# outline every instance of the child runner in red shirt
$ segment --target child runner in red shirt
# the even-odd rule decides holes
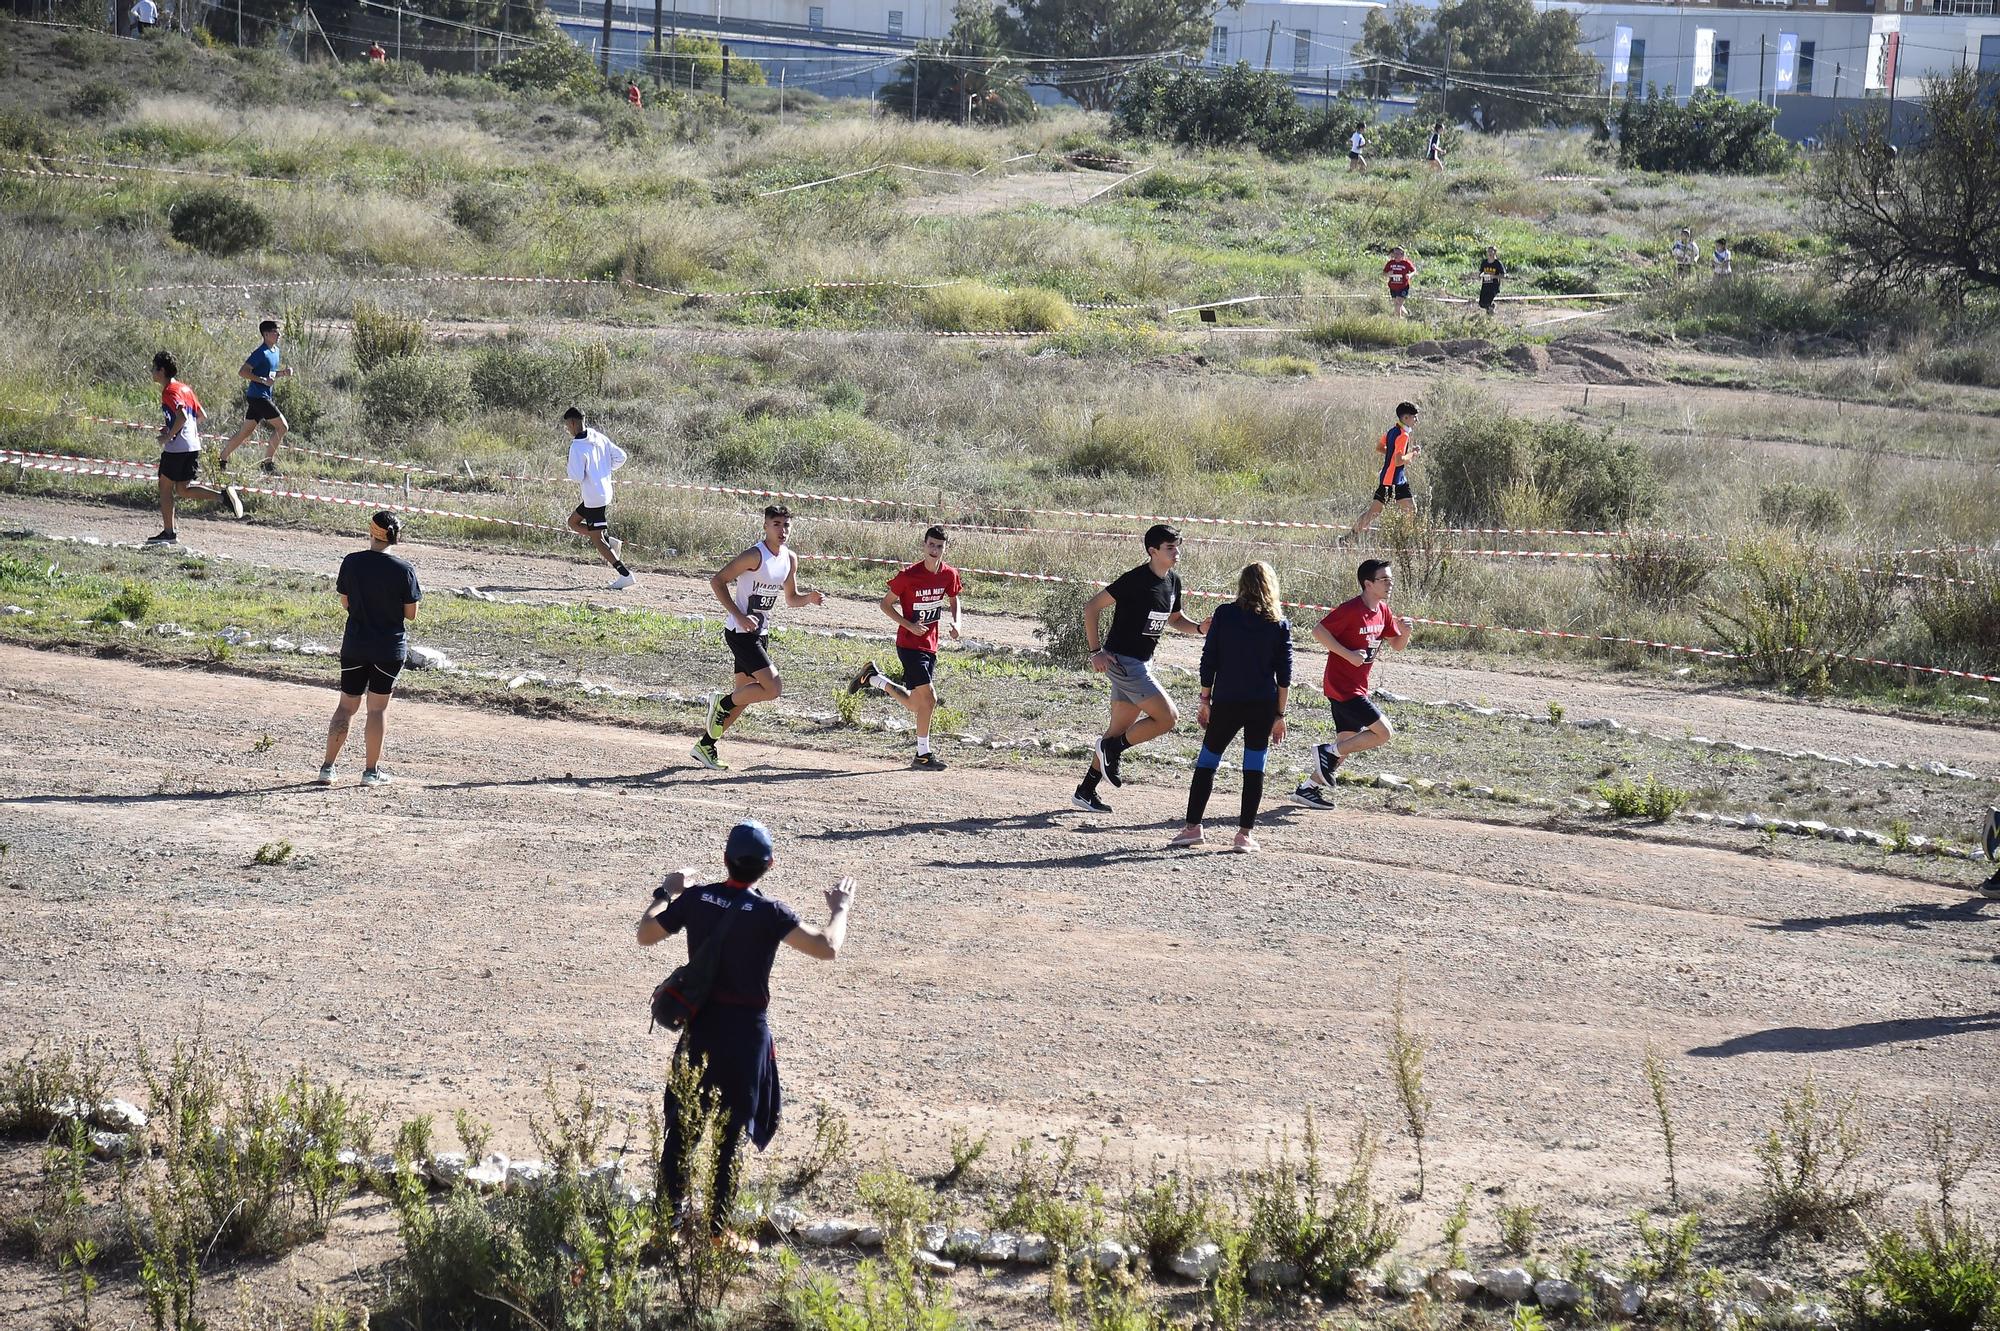
[[[850,695],[871,687],[886,693],[914,715],[917,727],[916,756],[911,766],[918,771],[942,771],[945,766],[931,750],[930,731],[936,700],[933,683],[945,604],[949,602],[950,618],[947,626],[955,641],[961,637],[960,593],[961,581],[958,571],[942,561],[949,541],[943,528],[933,525],[924,533],[923,558],[898,572],[888,583],[888,590],[878,606],[897,625],[896,648],[901,665],[902,683],[895,683],[886,677],[870,659],[849,684]]]
[[[1388,291],[1398,317],[1407,317],[1405,302],[1409,294],[1411,280],[1418,267],[1407,258],[1404,250],[1401,246],[1392,248],[1391,255],[1382,270],[1388,281]]]
[[[1392,737],[1392,726],[1369,699],[1371,668],[1381,648],[1403,649],[1411,639],[1411,626],[1395,617],[1387,603],[1393,584],[1392,566],[1388,560],[1368,559],[1357,567],[1360,595],[1334,608],[1313,630],[1313,636],[1329,653],[1323,679],[1323,694],[1328,698],[1336,732],[1336,743],[1316,745],[1316,765],[1320,782],[1304,781],[1294,791],[1294,800],[1314,807],[1335,808],[1330,793],[1338,767],[1352,754],[1386,745]]]

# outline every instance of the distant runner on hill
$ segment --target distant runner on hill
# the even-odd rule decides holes
[[[275,456],[289,428],[288,422],[276,404],[274,392],[276,379],[293,376],[293,369],[282,366],[279,345],[282,331],[278,322],[267,319],[260,323],[260,345],[249,353],[239,371],[239,377],[245,380],[245,418],[241,428],[217,451],[216,466],[218,471],[227,471],[230,456],[261,427],[269,430],[265,456],[259,467],[266,473],[276,472]]]
[[[1348,163],[1350,171],[1366,171],[1368,163],[1365,154],[1367,141],[1362,124],[1357,123],[1350,136],[1348,155]]]
[[[1406,467],[1416,452],[1413,430],[1418,418],[1418,408],[1411,402],[1401,402],[1396,407],[1397,423],[1382,435],[1374,449],[1382,455],[1377,484],[1370,503],[1348,532],[1341,537],[1340,544],[1346,544],[1368,530],[1378,515],[1392,502],[1413,516],[1415,507]]]
[[[627,462],[627,454],[606,436],[587,426],[581,409],[571,406],[561,418],[571,441],[567,467],[568,478],[581,484],[581,500],[566,521],[570,530],[590,540],[603,560],[614,569],[616,576],[607,589],[620,590],[635,586],[636,579],[621,557],[622,541],[608,535],[608,509],[614,489],[613,473]]]
[[[886,693],[914,715],[917,731],[914,770],[943,771],[945,766],[932,750],[929,736],[936,703],[934,682],[941,627],[947,628],[955,641],[961,636],[960,596],[962,587],[959,572],[943,561],[949,538],[942,528],[934,525],[924,532],[923,557],[891,577],[878,607],[897,627],[895,643],[902,676],[900,684],[887,678],[871,659],[848,685],[850,695],[871,687]],[[949,620],[943,617],[948,604]]]
[[[200,422],[206,415],[192,388],[178,380],[178,363],[171,353],[161,350],[152,360],[152,377],[160,389],[164,423],[157,436],[161,449],[157,472],[162,530],[143,544],[150,546],[177,544],[176,499],[201,494],[225,500],[236,518],[244,516],[241,497],[234,485],[218,489],[197,481],[201,445]]]
[[[1426,160],[1429,167],[1434,173],[1440,174],[1444,173],[1444,151],[1442,147],[1442,136],[1444,128],[1444,121],[1435,122],[1429,136],[1426,149]]]
[[[1507,272],[1505,264],[1501,261],[1496,247],[1488,246],[1476,273],[1480,283],[1478,302],[1480,309],[1490,316],[1502,281]]]
[[[1397,317],[1407,317],[1406,301],[1410,293],[1410,283],[1418,267],[1406,257],[1405,249],[1399,246],[1393,248],[1382,270],[1387,280],[1389,294]]]
[[[729,562],[710,579],[711,589],[725,611],[724,637],[734,660],[734,688],[711,696],[706,726],[691,755],[711,770],[728,770],[718,751],[718,740],[753,704],[775,700],[782,694],[782,681],[769,654],[769,620],[780,600],[790,608],[823,604],[822,592],[799,593],[796,584],[796,554],[786,543],[792,520],[788,507],[778,503],[764,508],[764,539]]]
[[[1371,559],[1362,561],[1356,572],[1361,594],[1334,608],[1313,630],[1313,638],[1329,652],[1322,682],[1336,732],[1335,743],[1315,746],[1318,782],[1304,781],[1294,791],[1294,800],[1314,807],[1335,808],[1330,794],[1337,770],[1350,755],[1389,744],[1393,732],[1390,723],[1369,698],[1372,666],[1382,648],[1401,650],[1411,639],[1410,627],[1395,616],[1387,604],[1394,582],[1390,561]]]

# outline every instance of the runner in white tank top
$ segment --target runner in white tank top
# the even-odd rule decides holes
[[[724,638],[732,653],[734,669],[733,689],[710,696],[706,726],[691,755],[710,769],[727,770],[717,751],[717,740],[755,703],[774,700],[782,694],[782,682],[769,655],[768,633],[771,615],[780,603],[792,608],[823,604],[822,592],[799,593],[796,582],[797,558],[786,543],[792,518],[788,508],[780,503],[764,509],[764,539],[740,554],[710,579],[711,590],[725,611]]]

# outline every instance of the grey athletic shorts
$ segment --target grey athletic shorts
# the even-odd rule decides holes
[[[1111,701],[1141,704],[1164,694],[1164,689],[1154,676],[1149,662],[1134,657],[1112,654],[1110,667],[1107,673],[1111,686]]]

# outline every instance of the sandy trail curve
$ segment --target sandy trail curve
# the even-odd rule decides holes
[[[588,1077],[636,1112],[653,1096],[664,1042],[645,1033],[643,998],[665,958],[632,945],[631,925],[663,866],[708,862],[730,821],[755,814],[779,829],[783,860],[771,890],[813,915],[820,886],[848,872],[863,884],[849,949],[833,967],[781,959],[773,1015],[793,1109],[823,1097],[852,1113],[867,1148],[935,1160],[951,1123],[1012,1132],[1074,1128],[1138,1159],[1187,1144],[1204,1160],[1258,1161],[1265,1131],[1297,1123],[1302,1106],[1394,1122],[1381,1038],[1392,985],[1405,974],[1425,1033],[1445,1179],[1536,1179],[1537,1196],[1615,1217],[1659,1172],[1637,1071],[1649,1040],[1675,1059],[1687,1161],[1698,1185],[1742,1180],[1752,1139],[1808,1065],[1830,1084],[1859,1091],[1883,1141],[1904,1141],[1926,1096],[1975,1121],[2000,1109],[2000,910],[1960,891],[1696,846],[1384,815],[1376,798],[1328,814],[1288,807],[1268,815],[1265,856],[1164,852],[1182,790],[1156,783],[1116,791],[1113,817],[1062,812],[1067,780],[966,759],[936,777],[849,755],[735,743],[736,772],[708,774],[685,761],[679,736],[401,701],[392,712],[389,789],[308,785],[333,690],[0,647],[0,815],[12,850],[0,875],[0,1013],[11,1043],[73,1028],[162,1039],[194,1023],[274,1067],[302,1062],[342,1074],[396,1114],[468,1104],[502,1124],[501,1145],[519,1152],[543,1072]],[[256,848],[283,839],[296,847],[293,866],[253,867]]]
[[[1377,673],[1378,686],[1409,697],[1460,701],[1540,714],[1551,700],[1563,703],[1573,720],[1608,717],[1638,728],[1676,735],[1684,732],[1740,742],[1896,761],[1942,761],[1989,775],[2000,769],[2000,732],[1968,725],[1885,716],[1752,693],[1619,677],[1572,663],[1533,663],[1514,669],[1430,661],[1419,644],[1386,660]],[[423,544],[419,531],[405,549],[432,592],[473,586],[509,599],[553,603],[593,601],[707,615],[716,609],[704,577],[641,571],[640,585],[623,593],[605,593],[603,567],[582,557],[565,558]],[[218,521],[193,508],[183,524],[183,539],[202,552],[279,568],[330,573],[357,542],[344,536]],[[137,541],[152,532],[148,514],[83,501],[0,495],[0,527],[48,535]],[[883,634],[888,626],[871,599],[835,593],[823,607],[788,613],[786,625]],[[1035,648],[1034,621],[1024,616],[983,613],[975,594],[967,605],[969,638],[1016,648]],[[1169,636],[1157,659],[1190,668],[1199,658],[1198,642]],[[1116,573],[1118,565],[1107,560],[1100,576]],[[814,570],[807,564],[802,582],[810,587]],[[1318,661],[1308,658],[1306,679]]]

